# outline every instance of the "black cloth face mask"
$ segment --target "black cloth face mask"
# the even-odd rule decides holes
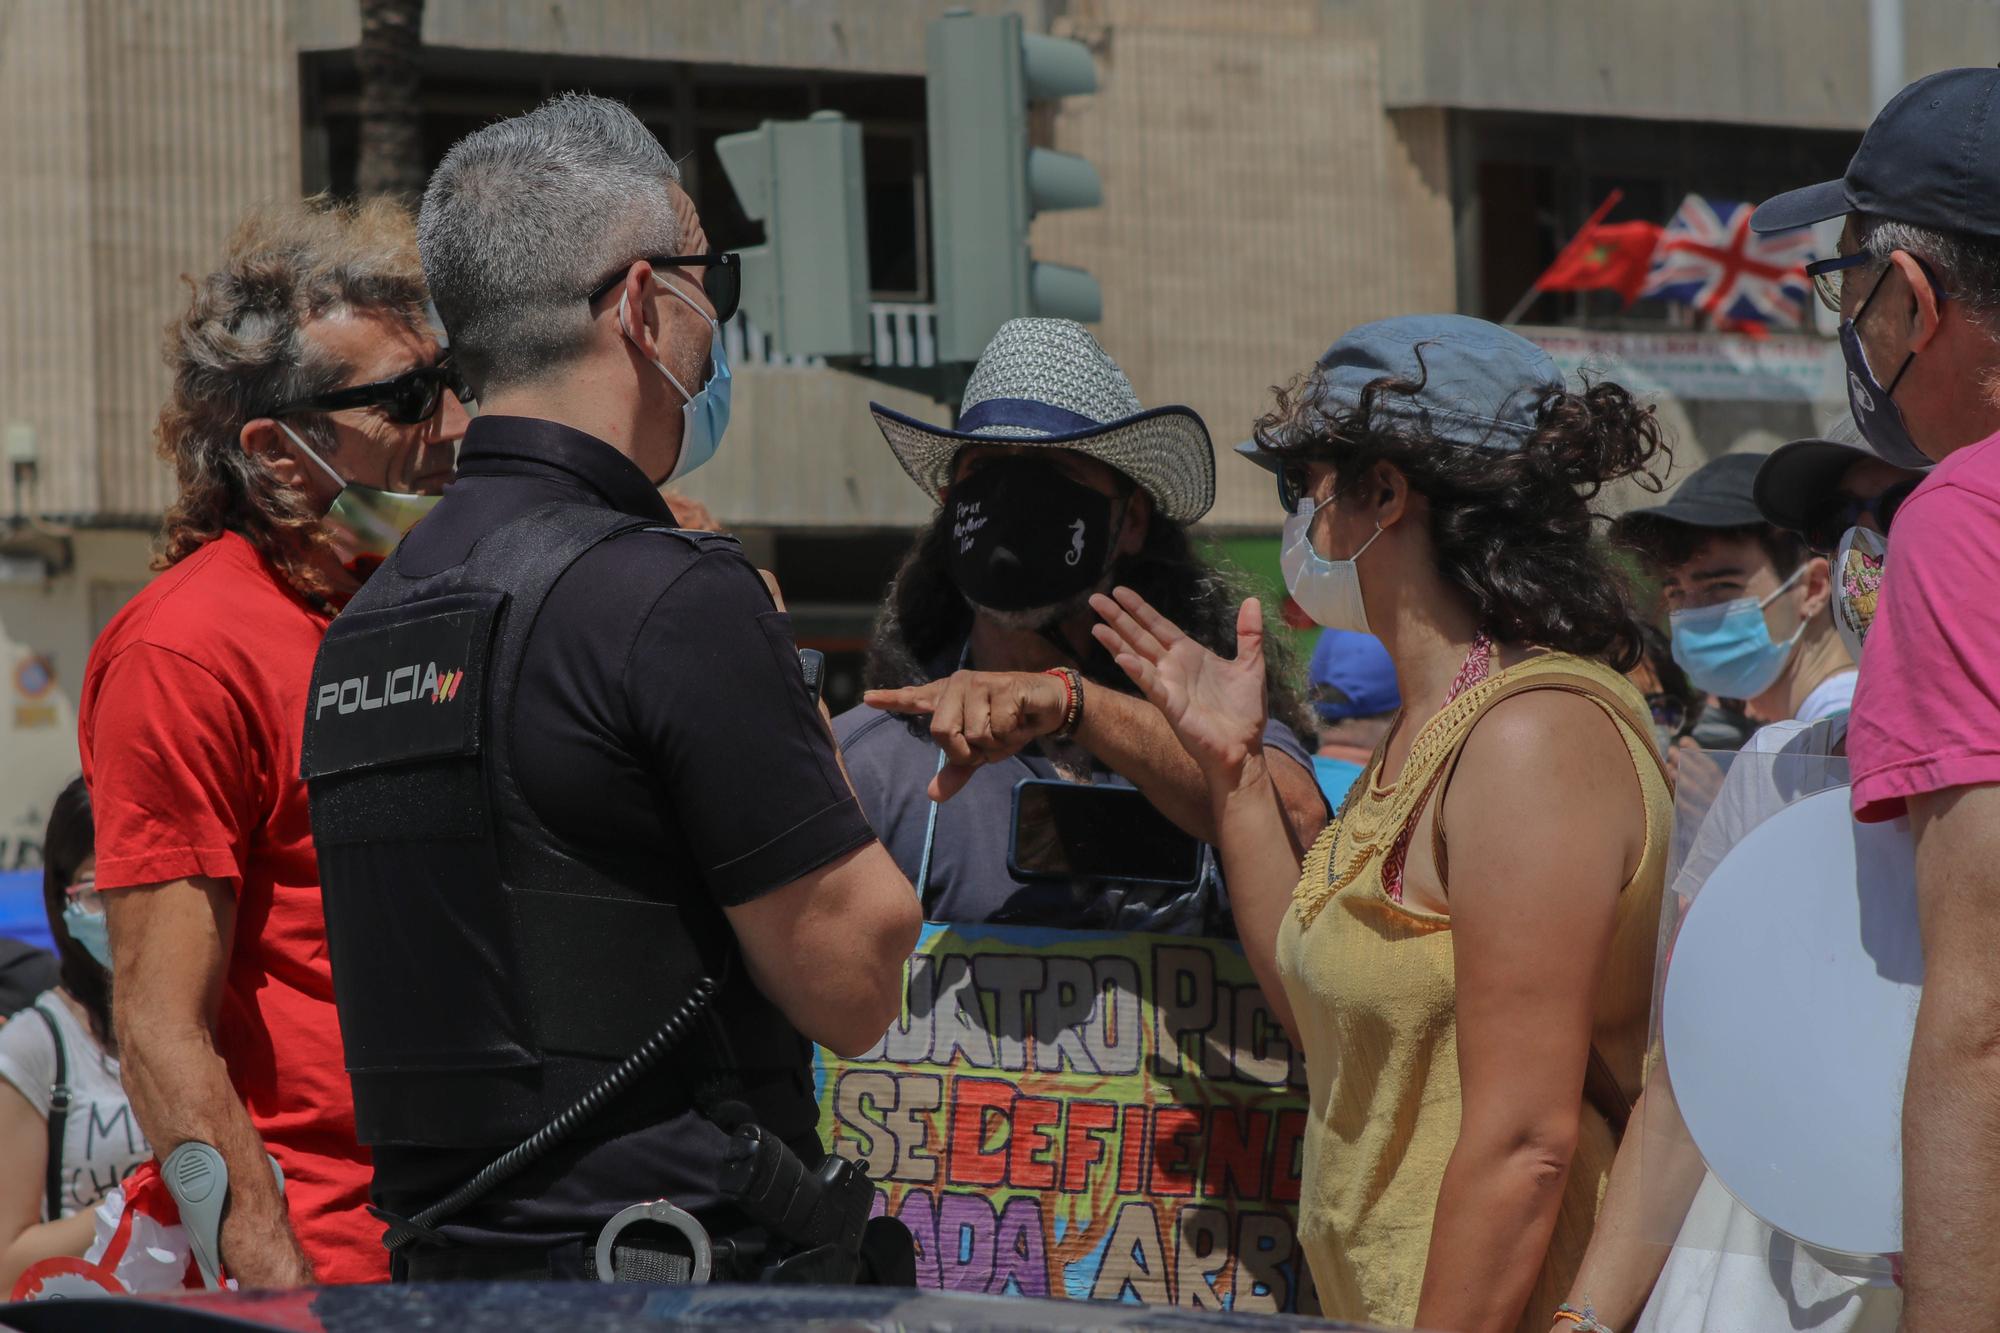
[[[1032,458],[1007,458],[985,464],[951,487],[947,500],[950,524],[949,573],[962,594],[978,608],[1014,613],[1070,607],[1097,587],[1109,564],[1114,501],[1100,492],[1067,477],[1051,464]]]

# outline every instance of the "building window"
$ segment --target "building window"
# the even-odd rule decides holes
[[[762,227],[744,215],[715,154],[715,139],[772,120],[800,119],[821,108],[839,111],[862,126],[872,295],[880,301],[920,302],[930,300],[923,79],[915,76],[848,75],[832,72],[425,49],[422,141],[433,168],[455,141],[486,123],[523,112],[562,90],[587,90],[624,101],[650,127],[681,165],[685,185],[700,207],[705,231],[718,249],[736,249],[762,241]],[[350,196],[354,190],[358,151],[358,80],[352,51],[309,54],[302,59],[305,190]]]
[[[1606,221],[1645,220],[1665,224],[1688,193],[1753,203],[1788,188],[1841,175],[1858,139],[1853,133],[1753,126],[1484,112],[1452,113],[1453,186],[1457,229],[1460,309],[1498,321],[1524,298],[1561,249],[1615,188],[1624,196]],[[1541,293],[1520,317],[1524,323],[1643,329],[1691,326],[1692,312],[1664,302],[1640,301],[1622,310],[1615,292]]]

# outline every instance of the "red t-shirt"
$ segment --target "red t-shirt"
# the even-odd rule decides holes
[[[285,1174],[290,1219],[321,1283],[386,1281],[388,1265],[379,1224],[364,1211],[372,1171],[367,1151],[356,1142],[353,1102],[337,1022],[306,787],[299,776],[301,740],[311,668],[328,620],[303,602],[246,540],[227,533],[160,575],[110,622],[90,653],[80,705],[80,749],[95,814],[98,888],[117,889],[203,876],[229,883],[237,895],[234,934],[217,1040],[237,1093]]]

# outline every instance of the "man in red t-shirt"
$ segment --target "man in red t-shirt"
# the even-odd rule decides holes
[[[80,706],[80,747],[95,809],[99,890],[106,895],[123,1078],[141,1127],[161,1157],[188,1140],[214,1144],[229,1166],[230,1202],[220,1242],[225,1269],[247,1287],[385,1280],[388,1268],[377,1225],[364,1210],[372,1166],[357,1140],[330,973],[299,741],[312,662],[328,622],[395,534],[448,479],[465,414],[423,314],[424,288],[407,215],[379,203],[354,212],[295,205],[253,215],[168,333],[173,389],[159,426],[159,446],[181,486],[161,539],[162,574],[112,620],[91,651]],[[265,1153],[284,1170],[282,1196]]]

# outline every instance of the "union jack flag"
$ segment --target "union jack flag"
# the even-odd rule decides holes
[[[1689,194],[1661,235],[1641,297],[1664,299],[1696,307],[1720,321],[1797,326],[1803,322],[1810,293],[1804,266],[1811,257],[1812,235],[1810,228],[1761,235],[1750,231],[1752,205]]]

